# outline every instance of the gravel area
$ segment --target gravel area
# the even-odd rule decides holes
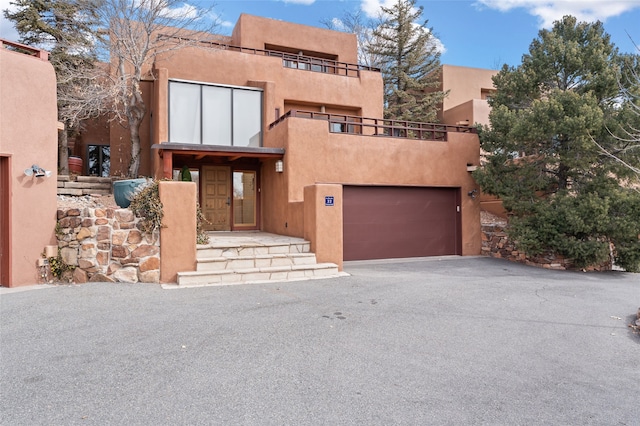
[[[486,225],[507,225],[507,219],[500,217],[486,211],[481,211],[481,224]]]
[[[115,202],[113,195],[89,195],[79,196],[57,195],[57,208],[80,208],[89,207],[93,208],[104,207],[112,207],[119,208]]]

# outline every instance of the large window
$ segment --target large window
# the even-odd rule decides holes
[[[208,85],[197,83],[170,81],[169,86],[169,142],[180,143],[231,146],[250,146],[257,147],[261,146],[262,112],[262,92],[256,89]]]

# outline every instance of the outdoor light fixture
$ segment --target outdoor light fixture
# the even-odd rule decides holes
[[[34,176],[39,178],[42,177],[50,177],[52,173],[52,172],[44,169],[35,164],[34,163],[31,167],[24,170],[24,174],[27,176]]]
[[[281,160],[277,160],[275,164],[275,171],[279,173],[282,173],[283,171],[283,161]]]
[[[475,199],[477,195],[478,191],[477,189],[473,189],[473,190],[468,192],[468,196],[472,198],[473,199]]]

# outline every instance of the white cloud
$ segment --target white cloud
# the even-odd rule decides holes
[[[216,12],[212,10],[212,11],[209,12],[209,17],[211,21],[224,28],[233,28],[235,24],[233,22],[226,20],[223,19],[221,15]]]
[[[194,19],[198,17],[199,10],[195,7],[186,3],[185,2],[182,6],[174,8],[166,8],[162,11],[162,15],[168,18],[173,19]]]
[[[580,21],[592,22],[598,20],[602,21],[629,11],[635,8],[640,8],[640,2],[636,1],[622,0],[608,0],[604,1],[600,0],[477,0],[475,4],[478,6],[483,6],[505,12],[518,8],[524,9],[532,15],[538,17],[540,26],[544,28],[550,28],[554,21],[561,19],[564,15],[573,15]]]
[[[398,0],[361,0],[361,9],[368,17],[372,18],[376,18],[381,12],[380,6],[391,8]]]
[[[334,17],[331,20],[332,29],[339,31],[346,31],[347,29],[343,21],[339,18]]]
[[[282,0],[283,2],[288,3],[306,5],[310,5],[314,3],[316,1],[314,0]]]
[[[4,10],[15,11],[16,7],[10,4],[10,0],[0,0],[0,37],[12,41],[18,41],[19,36],[12,22],[4,18]]]

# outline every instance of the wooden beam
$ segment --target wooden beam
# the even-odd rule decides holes
[[[172,155],[172,151],[168,151],[164,153],[163,158],[163,177],[167,179],[172,179],[173,177]]]

